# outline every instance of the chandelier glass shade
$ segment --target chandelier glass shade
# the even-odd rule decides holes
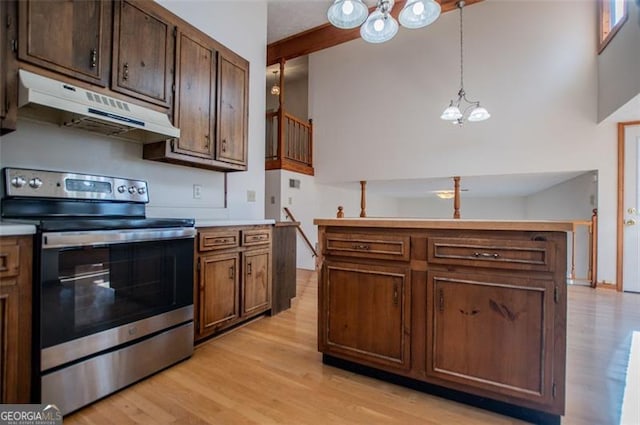
[[[360,33],[364,40],[371,43],[380,43],[390,40],[397,34],[399,26],[397,20],[390,14],[394,5],[394,0],[378,0],[375,10],[369,14],[367,6],[360,0],[334,0],[327,13],[328,20],[335,26],[344,29],[350,29],[361,26]],[[412,29],[423,27],[432,23],[439,17],[441,10],[440,4],[434,0],[408,0],[399,15],[400,25]]]
[[[463,25],[462,12],[465,2],[460,0],[457,5],[460,11],[460,88],[456,99],[450,101],[449,105],[442,113],[440,118],[444,120],[450,121],[454,124],[461,125],[466,121],[477,122],[487,120],[491,116],[487,110],[481,106],[479,101],[473,101],[468,99],[464,90],[463,75]]]
[[[280,87],[278,84],[278,75],[277,77],[278,72],[276,69],[274,72],[273,70],[274,78],[274,83],[270,91],[271,94],[276,96],[280,95]]]

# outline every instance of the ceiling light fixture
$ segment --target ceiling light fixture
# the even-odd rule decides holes
[[[454,124],[462,125],[467,120],[473,122],[484,121],[490,117],[489,112],[483,107],[481,107],[479,101],[469,101],[466,96],[463,85],[463,23],[462,10],[465,4],[465,1],[460,1],[456,4],[460,11],[460,87],[456,101],[451,100],[449,106],[442,112],[441,119],[450,121]],[[463,109],[461,111],[461,105]]]
[[[278,76],[277,78],[278,71],[276,70],[273,71],[274,77],[274,83],[272,87],[271,88],[270,93],[277,96],[280,95],[280,88],[278,84]]]
[[[381,43],[392,39],[398,31],[398,23],[391,13],[395,0],[378,0],[376,9],[369,15],[367,6],[360,0],[334,0],[327,13],[328,20],[335,26],[342,29],[352,29],[361,25],[360,32],[362,38],[366,41],[372,43]],[[441,5],[434,0],[407,0],[399,16],[400,24],[407,28],[414,29],[426,26],[434,22],[439,16],[441,12]]]
[[[435,192],[437,197],[441,199],[451,199],[455,197],[455,194],[453,190],[441,190]]]

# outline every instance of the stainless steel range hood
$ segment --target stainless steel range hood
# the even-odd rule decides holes
[[[94,92],[20,69],[19,74],[20,83],[19,92],[19,115],[42,121],[52,122],[61,126],[81,129],[144,143],[157,142],[180,137],[180,130],[172,126],[166,114]]]

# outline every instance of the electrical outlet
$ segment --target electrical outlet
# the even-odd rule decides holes
[[[275,196],[271,196],[270,198],[270,202],[272,205],[275,204]]]
[[[194,184],[193,187],[193,199],[201,199],[202,191],[202,186],[199,184]]]
[[[291,205],[292,205],[292,197],[289,197],[288,200],[288,204]]]
[[[247,193],[247,202],[255,202],[256,200],[256,192],[253,190],[248,190]]]

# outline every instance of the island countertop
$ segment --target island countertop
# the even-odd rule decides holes
[[[541,220],[513,220],[461,219],[432,219],[410,218],[315,218],[314,224],[320,226],[342,227],[416,229],[444,229],[477,230],[502,230],[525,231],[573,231],[573,223],[569,221]]]

